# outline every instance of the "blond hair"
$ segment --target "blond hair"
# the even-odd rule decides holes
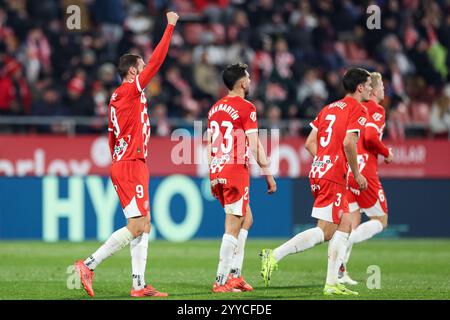
[[[371,84],[372,88],[375,88],[381,85],[382,83],[382,75],[380,73],[376,72],[371,72],[370,74],[371,80]]]

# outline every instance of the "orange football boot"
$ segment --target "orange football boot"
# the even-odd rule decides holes
[[[224,285],[220,285],[216,282],[214,283],[212,291],[214,293],[219,293],[236,292],[241,292],[241,290],[233,288],[233,287],[230,282],[231,281],[227,281]]]
[[[82,283],[85,290],[89,296],[93,297],[94,295],[93,286],[92,288],[94,277],[94,271],[91,270],[85,265],[83,260],[80,260],[76,261],[74,266],[78,273],[80,277],[81,283]]]
[[[233,288],[241,290],[243,292],[253,291],[253,287],[245,281],[244,277],[242,276],[236,278],[231,275],[230,275],[228,279],[230,279],[228,281]]]
[[[157,297],[167,297],[168,295],[168,293],[162,292],[157,291],[154,287],[150,285],[146,285],[143,289],[136,290],[132,289],[130,295],[133,297],[146,297],[150,296]]]

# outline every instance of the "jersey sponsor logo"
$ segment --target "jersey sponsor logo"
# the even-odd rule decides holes
[[[321,178],[332,168],[334,164],[331,159],[329,155],[325,155],[320,158],[321,157],[315,156],[315,157],[312,164],[310,174],[310,178]],[[340,157],[338,156],[337,155],[334,161],[335,163],[338,158]]]
[[[222,184],[226,185],[227,183],[227,179],[225,178],[216,178],[211,181],[211,187],[214,187],[219,184]]]
[[[342,110],[348,105],[344,102],[342,101],[338,101],[333,103],[332,103],[328,106],[328,110],[329,109],[336,107],[340,108]]]
[[[358,196],[360,195],[361,191],[358,189],[354,189],[356,188],[349,187],[350,191],[354,194]]]
[[[379,113],[374,113],[372,116],[373,119],[378,122],[379,121],[382,119],[383,115]]]
[[[361,117],[358,119],[358,123],[362,125],[363,127],[366,123],[367,119],[365,117]]]
[[[250,118],[254,123],[256,120],[256,112],[254,111],[250,113]]]
[[[320,185],[316,184],[312,184],[311,187],[312,192],[319,191],[320,191]]]
[[[120,160],[122,158],[126,151],[128,147],[128,145],[127,140],[126,142],[124,138],[122,138],[117,141],[115,146],[114,149],[114,153],[113,158],[116,158],[116,160]],[[129,138],[130,140],[130,135]]]
[[[114,92],[111,97],[111,100],[114,101],[117,99],[118,94],[115,92]]]
[[[230,155],[229,154],[225,154],[220,157],[214,157],[211,162],[210,167],[211,174],[212,173],[216,173],[221,172],[224,167],[226,163],[228,163],[230,159]]]

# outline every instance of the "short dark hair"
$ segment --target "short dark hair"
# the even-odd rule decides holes
[[[142,58],[141,56],[134,54],[125,54],[120,57],[118,67],[118,72],[121,77],[122,78],[126,77],[127,74],[130,67],[137,67],[137,61]]]
[[[223,81],[226,86],[229,90],[232,90],[237,81],[242,78],[246,76],[246,71],[248,67],[245,63],[239,63],[241,62],[230,65],[228,65],[225,69],[222,74]]]
[[[350,68],[345,74],[342,81],[344,89],[345,89],[346,93],[354,93],[356,90],[358,85],[360,84],[364,84],[367,80],[368,77],[370,77],[370,73],[366,70],[362,68]]]

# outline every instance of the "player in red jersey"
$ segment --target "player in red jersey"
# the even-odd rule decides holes
[[[381,74],[375,72],[371,73],[372,88],[373,88],[369,101],[363,103],[367,110],[368,114],[368,121],[366,124],[365,132],[359,140],[357,145],[359,170],[366,178],[368,182],[368,190],[359,190],[353,174],[349,173],[347,196],[352,217],[352,231],[349,237],[349,245],[344,262],[341,266],[339,274],[339,280],[341,283],[354,285],[358,284],[347,275],[346,266],[349,259],[352,247],[354,243],[358,243],[369,239],[387,227],[388,213],[387,202],[384,191],[378,176],[378,154],[382,155],[386,163],[392,162],[393,155],[391,150],[382,142],[382,137],[385,124],[385,109],[379,104],[384,98],[384,88]],[[362,210],[371,220],[360,225],[361,220],[361,212]]]
[[[317,226],[300,233],[274,250],[264,249],[261,253],[262,260],[261,273],[268,286],[272,271],[278,269],[278,262],[288,255],[304,251],[316,245],[329,240],[327,278],[323,293],[327,295],[337,294],[348,295],[357,293],[347,289],[344,285],[337,283],[338,271],[346,251],[349,234],[351,230],[351,222],[346,195],[347,172],[349,165],[361,190],[367,188],[367,180],[360,174],[357,163],[356,145],[360,134],[364,129],[367,117],[367,112],[360,102],[368,98],[372,89],[370,84],[371,80],[368,71],[356,67],[347,71],[343,79],[343,85],[347,95],[342,99],[325,106],[311,124],[312,130],[307,139],[305,147],[314,158],[309,176],[312,192],[315,200],[311,215],[318,220]]]
[[[147,103],[144,90],[147,85],[163,63],[167,54],[174,28],[178,19],[178,15],[170,11],[167,15],[168,24],[161,40],[155,49],[147,65],[139,55],[125,54],[120,58],[118,70],[123,80],[122,84],[116,89],[111,98],[109,108],[109,144],[112,156],[111,179],[118,195],[125,215],[128,221],[127,226],[115,231],[110,237],[99,249],[86,259],[77,261],[75,266],[80,275],[81,281],[85,289],[90,296],[94,295],[92,284],[94,276],[94,269],[104,260],[129,244],[132,258],[132,283],[131,296],[136,297],[152,296],[165,297],[167,293],[160,292],[145,283],[144,277],[147,257],[148,239],[150,228],[150,212],[148,186],[149,180],[149,175],[146,163],[148,141],[150,136],[150,124],[147,111]]]
[[[250,291],[254,289],[244,280],[241,274],[244,256],[244,248],[247,235],[253,221],[252,213],[249,204],[249,191],[250,183],[248,167],[249,159],[248,149],[252,152],[266,179],[268,187],[268,194],[276,192],[276,183],[269,169],[269,164],[263,147],[259,139],[256,109],[252,103],[243,98],[248,94],[250,83],[250,77],[245,64],[238,63],[228,66],[223,73],[223,80],[229,91],[228,95],[216,102],[208,112],[208,156],[212,194],[219,200],[225,211],[225,232],[223,236],[220,251],[220,261],[218,265],[216,280],[213,286],[213,292],[229,292]]]

